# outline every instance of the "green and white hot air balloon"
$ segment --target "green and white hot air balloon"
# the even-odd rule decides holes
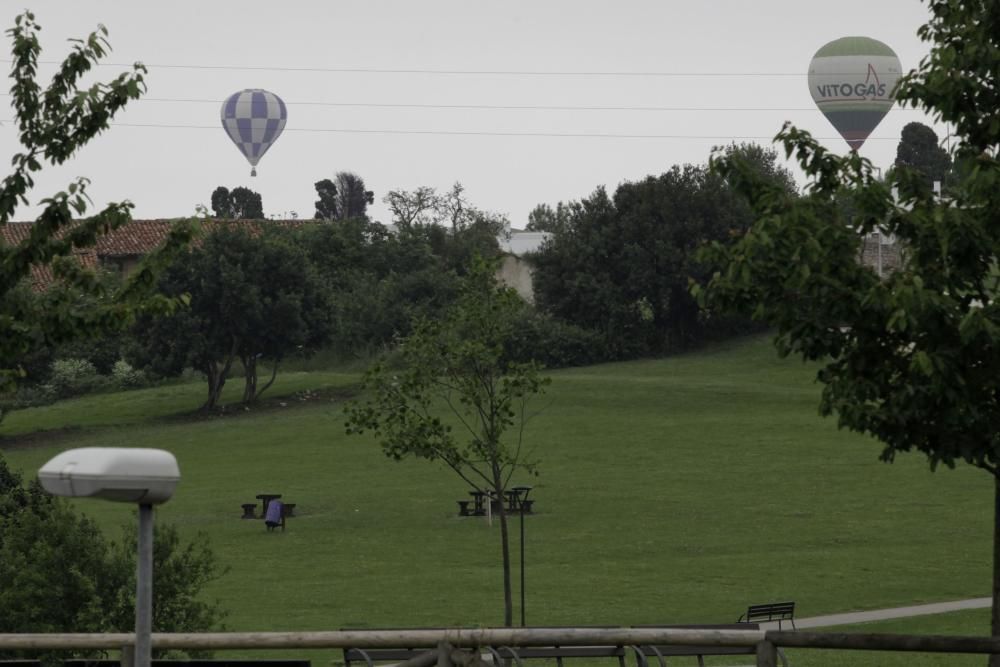
[[[898,58],[889,46],[877,40],[866,37],[853,36],[830,41],[817,51],[809,65],[808,84],[813,98],[818,107],[847,142],[853,151],[857,151],[893,105],[893,93],[901,74],[901,66]]]

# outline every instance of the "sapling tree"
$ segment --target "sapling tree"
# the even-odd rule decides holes
[[[1000,282],[1000,161],[1000,92],[995,81],[1000,59],[1000,3],[930,0],[931,19],[917,34],[932,45],[929,55],[901,81],[895,96],[900,103],[924,109],[954,127],[955,158],[969,167],[944,199],[933,194],[923,173],[900,165],[882,182],[874,176],[871,164],[856,154],[840,157],[825,150],[807,133],[786,125],[777,138],[789,156],[794,155],[811,181],[803,198],[791,197],[730,156],[717,156],[712,167],[749,198],[757,220],[737,244],[712,244],[703,257],[719,268],[704,286],[694,288],[706,307],[747,312],[776,328],[778,351],[818,362],[822,415],[836,415],[840,426],[875,437],[883,444],[881,459],[891,462],[899,452],[924,452],[933,468],[964,462],[994,476],[995,516],[992,634],[1000,637],[1000,303],[997,299]],[[905,250],[902,268],[883,279],[859,261],[861,238],[874,230],[895,235]],[[990,665],[1000,667],[1000,656],[991,656]],[[846,199],[853,205],[848,209],[837,204]]]
[[[529,404],[549,382],[534,363],[513,363],[503,353],[523,304],[515,292],[496,283],[492,264],[480,260],[464,280],[458,301],[440,318],[420,320],[399,346],[400,367],[379,363],[369,369],[364,382],[367,397],[347,407],[347,433],[372,432],[387,456],[398,461],[411,456],[443,463],[472,487],[502,500],[515,471],[535,472],[535,461],[522,449],[524,429],[530,418]],[[499,503],[498,517],[500,521],[505,625],[511,626],[513,617],[508,521],[503,502]]]

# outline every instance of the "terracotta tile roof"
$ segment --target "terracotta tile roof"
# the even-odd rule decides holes
[[[144,255],[157,247],[165,240],[173,223],[173,220],[133,220],[108,234],[99,238],[94,248],[99,257],[115,257]]]
[[[157,220],[133,220],[99,239],[93,248],[76,251],[74,255],[86,268],[97,268],[105,258],[139,257],[155,249],[165,240],[174,221],[169,219]],[[247,229],[252,234],[258,234],[263,225],[271,225],[297,228],[312,221],[296,220],[245,220],[225,221],[208,219],[203,221],[204,226],[220,224]],[[33,222],[12,222],[0,226],[0,239],[6,245],[18,245],[29,238]],[[31,280],[33,288],[37,290],[43,290],[55,280],[49,266],[33,266]]]

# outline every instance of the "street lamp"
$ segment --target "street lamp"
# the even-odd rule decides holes
[[[136,448],[95,448],[71,449],[54,457],[39,469],[38,478],[44,489],[55,495],[74,497],[92,497],[121,502],[134,502],[139,504],[139,523],[137,545],[137,576],[134,663],[135,667],[150,667],[151,659],[152,581],[153,553],[153,505],[165,502],[171,497],[180,477],[177,461],[171,453],[163,450]]]
[[[520,516],[520,590],[521,626],[525,628],[525,552],[524,513],[525,507],[525,502],[529,494],[533,487],[529,486],[517,486],[512,488],[518,501],[518,505]]]

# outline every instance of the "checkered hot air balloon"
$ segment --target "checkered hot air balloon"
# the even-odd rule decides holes
[[[284,102],[276,95],[268,91],[260,89],[245,89],[232,95],[226,99],[221,108],[221,118],[222,124],[227,133],[252,166],[251,176],[256,176],[256,166],[261,158],[282,133],[287,119],[287,111]]]

